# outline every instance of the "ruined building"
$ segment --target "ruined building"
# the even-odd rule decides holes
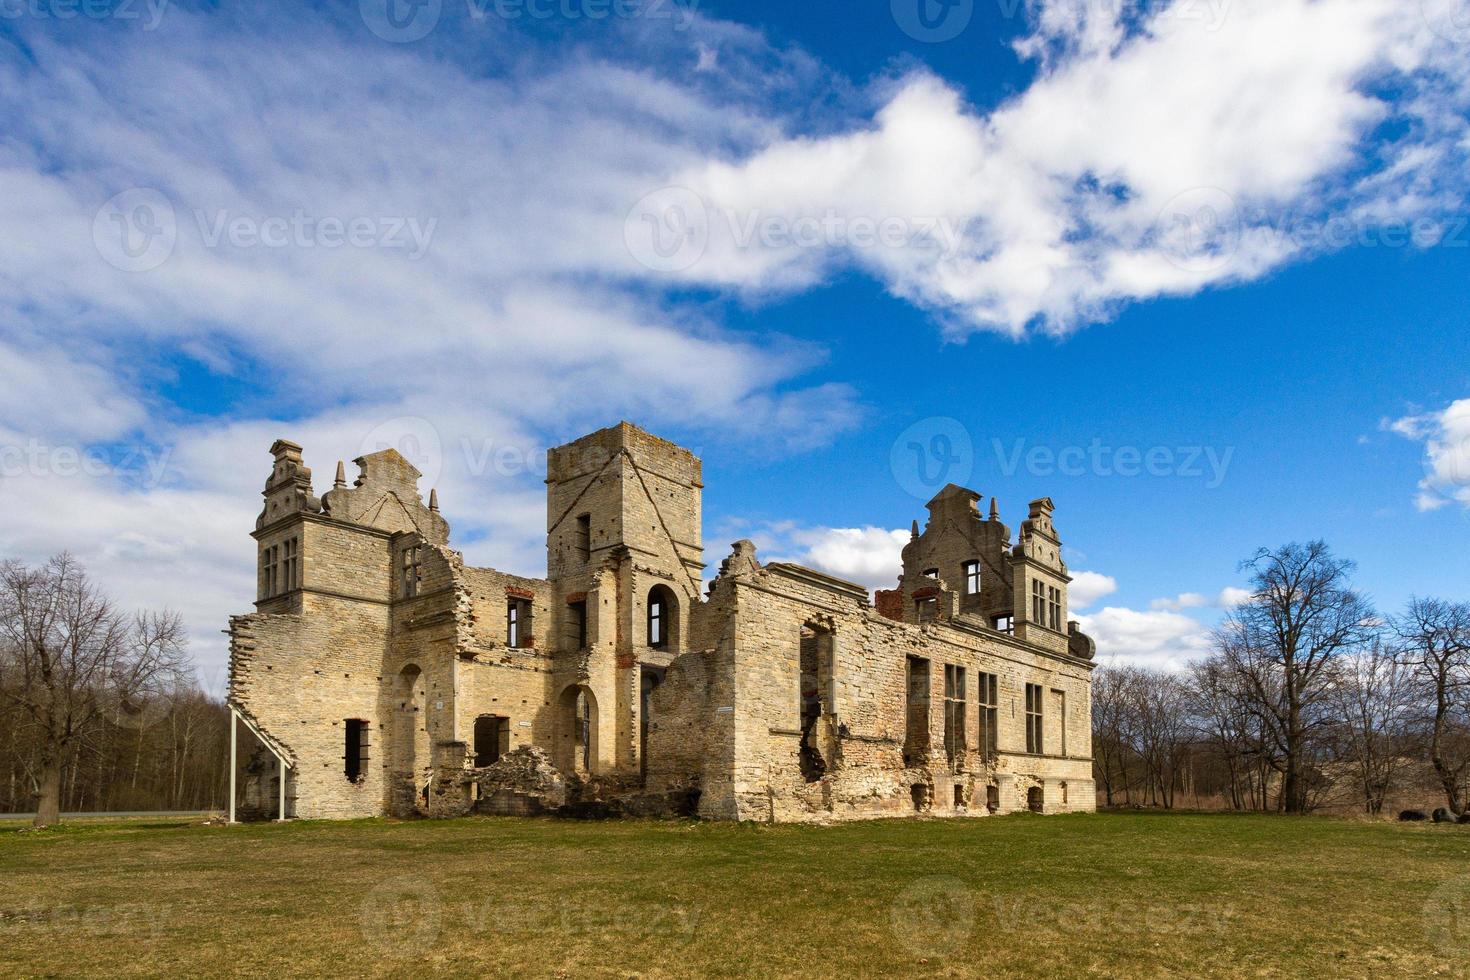
[[[877,593],[797,564],[760,562],[750,541],[737,541],[706,588],[701,525],[701,462],[692,453],[623,422],[548,453],[546,578],[527,578],[464,564],[432,492],[424,504],[414,467],[394,449],[361,457],[351,486],[339,462],[334,487],[318,499],[298,445],[279,440],[256,527],[260,576],[254,613],[231,619],[230,699],[237,742],[232,813],[242,816],[322,818],[479,812],[689,813],[726,820],[811,821],[922,814],[975,816],[1029,809],[1047,813],[1094,810],[1089,705],[1094,645],[1067,616],[1068,577],[1049,499],[1034,500],[1016,535],[974,492],[950,484],[930,502],[924,530],[915,522],[897,589]]]

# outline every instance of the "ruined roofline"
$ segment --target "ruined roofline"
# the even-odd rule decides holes
[[[800,564],[784,562],[776,562],[763,565],[764,571],[773,572],[809,583],[830,591],[861,599],[865,603],[871,603],[870,591],[864,586],[820,572]]]

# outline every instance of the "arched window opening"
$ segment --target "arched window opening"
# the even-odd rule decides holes
[[[676,612],[675,600],[670,590],[666,586],[660,585],[655,587],[648,593],[647,606],[647,646],[657,649],[665,649],[670,646],[677,627],[675,622]]]

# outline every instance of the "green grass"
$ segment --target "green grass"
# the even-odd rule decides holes
[[[478,818],[441,822],[371,821],[218,827],[157,820],[75,824],[38,833],[0,824],[0,976],[143,975],[245,976],[362,975],[648,976],[1027,975],[1462,976],[1470,962],[1470,828],[1237,815],[1129,814],[874,822],[827,828],[657,822],[588,823]]]

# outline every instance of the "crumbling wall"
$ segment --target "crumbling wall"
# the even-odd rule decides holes
[[[869,607],[860,589],[793,566],[775,565],[735,585],[739,593],[735,680],[739,693],[735,766],[737,812],[740,819],[787,821],[838,820],[902,814],[975,815],[989,813],[987,802],[994,785],[1000,812],[1025,809],[1030,785],[1044,786],[1045,812],[1092,809],[1088,664],[1043,655],[997,632],[961,621],[920,627],[888,620]],[[814,782],[800,765],[799,692],[801,626],[815,619],[829,625],[835,637],[835,726],[841,753]],[[1057,691],[1067,695],[1067,753],[1026,754],[1024,696],[1026,683],[1040,684],[1049,700]],[[928,744],[906,764],[904,756],[908,697],[907,663],[911,656],[927,663],[929,674]],[[944,747],[944,666],[948,664],[965,667],[965,751],[951,764]],[[978,674],[998,675],[998,755],[987,760],[979,743]],[[1049,720],[1059,734],[1061,718]]]

